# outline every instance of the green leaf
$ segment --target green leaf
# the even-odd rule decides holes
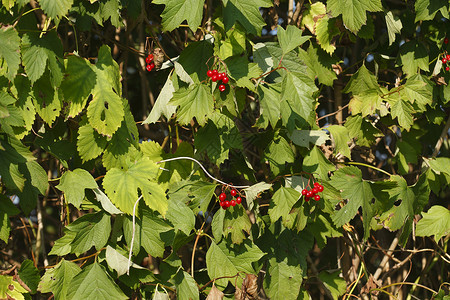
[[[382,106],[382,102],[383,100],[375,89],[370,89],[358,94],[353,95],[353,97],[350,102],[349,109],[351,110],[352,114],[356,114],[361,113],[363,117],[374,114],[377,110],[381,110]]]
[[[4,59],[6,66],[6,72],[8,80],[13,80],[19,68],[20,60],[20,38],[17,31],[13,27],[4,27],[0,28],[0,39],[3,43],[0,43],[0,58]]]
[[[401,30],[403,27],[402,23],[399,17],[393,15],[392,11],[388,11],[385,15],[385,18],[388,32],[389,42],[389,47],[393,44],[395,40],[395,36],[397,33],[401,33]]]
[[[309,149],[310,148],[310,144],[314,144],[318,146],[319,146],[325,143],[329,138],[325,130],[294,130],[289,136],[293,143],[299,146],[304,147]]]
[[[180,230],[188,236],[195,227],[195,216],[193,212],[185,203],[181,201],[177,201],[177,199],[170,199],[167,213],[166,217],[174,226],[175,230]]]
[[[174,105],[179,106],[177,112],[177,118],[178,122],[182,125],[190,124],[191,120],[195,117],[197,121],[201,126],[205,125],[208,117],[213,111],[214,107],[214,100],[210,92],[208,92],[207,87],[202,84],[195,84],[186,89],[187,88],[181,88],[173,94],[173,98],[168,103]]]
[[[448,1],[444,0],[436,0],[432,1],[424,0],[416,0],[415,5],[416,16],[414,22],[430,20],[433,20],[437,12],[440,11],[443,17],[449,19],[448,8]]]
[[[206,259],[207,271],[210,278],[213,279],[225,276],[234,276],[241,271],[245,273],[254,274],[256,273],[252,265],[252,264],[260,259],[264,254],[258,247],[249,240],[247,240],[243,243],[230,248],[224,241],[219,244],[212,242],[206,254]],[[225,287],[228,282],[235,283],[236,278],[223,278],[215,281],[216,285]],[[238,279],[238,286],[242,280]]]
[[[103,181],[103,185],[106,193],[114,204],[122,211],[128,214],[132,214],[134,205],[138,197],[138,189],[142,191],[143,198],[149,207],[160,212],[164,216],[167,210],[168,205],[163,188],[157,184],[155,179],[159,169],[154,162],[147,159],[142,159],[131,165],[128,169],[111,168],[106,174]]]
[[[341,194],[343,198],[348,199],[348,203],[334,214],[332,218],[335,224],[339,227],[350,221],[357,213],[359,208],[362,207],[363,215],[364,236],[364,240],[366,240],[370,233],[370,223],[373,216],[373,209],[372,200],[374,196],[369,182],[363,180],[361,170],[353,166],[347,166],[334,172],[330,182],[332,186],[338,190],[341,190]]]
[[[63,256],[71,252],[71,244],[76,236],[77,233],[73,231],[65,230],[65,235],[60,238],[56,240],[53,246],[51,252],[50,250],[49,255],[54,255]]]
[[[87,161],[96,158],[102,154],[105,149],[107,145],[107,137],[103,136],[96,131],[94,129],[89,123],[87,123],[79,127],[78,131],[77,144],[77,149],[83,161]]]
[[[411,105],[407,102],[402,99],[399,99],[393,103],[390,101],[392,98],[391,96],[388,101],[391,103],[391,112],[392,118],[397,118],[398,122],[401,127],[402,128],[407,130],[408,131],[414,123],[412,113],[413,115],[414,111]]]
[[[21,300],[25,299],[23,294],[28,292],[27,291],[24,287],[23,287],[16,281],[13,280],[13,276],[0,275],[0,299],[12,299]]]
[[[106,261],[110,267],[116,271],[118,276],[120,276],[128,272],[128,258],[126,257],[115,249],[108,245],[105,252]],[[131,262],[131,267],[139,269],[146,269],[139,265],[135,264],[136,263]]]
[[[62,175],[60,183],[55,187],[64,192],[64,196],[67,201],[77,207],[78,209],[85,195],[85,188],[93,189],[98,188],[98,186],[91,174],[87,171],[79,168],[72,171],[69,170]]]
[[[326,15],[323,17],[318,19],[316,26],[316,36],[318,43],[323,50],[330,54],[334,52],[336,48],[335,44],[337,39],[335,37],[340,34],[339,26],[338,28],[337,23],[337,18],[330,18]]]
[[[448,235],[450,232],[450,210],[442,206],[438,205],[433,205],[428,211],[422,213],[423,218],[417,223],[416,230],[416,236],[430,236],[434,235],[434,238],[437,244],[442,237]]]
[[[66,59],[66,75],[61,85],[61,89],[64,96],[64,100],[70,104],[68,115],[68,117],[76,117],[85,107],[89,97],[97,82],[97,77],[95,72],[89,61],[83,58],[71,55]]]
[[[311,173],[318,173],[322,179],[328,178],[328,172],[335,170],[335,166],[330,162],[326,158],[321,150],[315,145],[304,158],[303,165],[303,171]]]
[[[123,214],[123,212],[118,209],[113,205],[111,201],[99,188],[94,188],[93,191],[96,197],[97,201],[99,201],[100,202],[103,209],[107,212],[112,215],[115,214]]]
[[[79,218],[66,227],[66,231],[71,231],[77,233],[70,243],[70,252],[76,254],[77,256],[89,250],[94,246],[98,251],[106,245],[111,231],[111,216],[105,213],[101,211],[94,214],[87,214]]]
[[[253,61],[258,64],[258,65],[261,69],[263,73],[266,73],[272,69],[274,65],[274,62],[272,56],[269,52],[265,44],[263,43],[256,43],[253,47]]]
[[[53,18],[59,18],[67,14],[69,10],[72,6],[73,4],[73,0],[61,0],[57,1],[49,0],[40,0],[39,2],[41,6],[42,9],[48,17]]]
[[[225,33],[224,40],[221,40],[221,42],[218,55],[220,59],[224,60],[229,57],[242,54],[245,50],[246,46],[246,33],[242,27],[237,24]],[[220,22],[220,20],[216,18],[215,22],[216,24]],[[223,24],[220,24],[222,28]]]
[[[429,71],[429,57],[428,52],[425,46],[421,43],[415,40],[407,42],[400,47],[399,56],[400,60],[399,65],[401,65],[404,72],[409,76],[411,76],[418,73],[420,69],[427,72]]]
[[[269,262],[269,267],[266,275],[264,279],[264,288],[267,293],[267,296],[271,299],[297,299],[299,292],[301,284],[303,280],[302,276],[303,272],[302,268],[298,265],[291,264],[287,258],[281,261],[272,258]]]
[[[346,86],[343,91],[345,93],[352,93],[353,95],[362,94],[368,90],[374,90],[378,92],[381,90],[378,84],[376,76],[371,73],[363,64],[355,74],[354,73]]]
[[[259,182],[243,190],[244,191],[246,196],[246,200],[249,210],[252,210],[254,204],[254,200],[259,196],[259,194],[271,188],[272,184],[264,182]]]
[[[269,85],[268,89],[263,85],[258,85],[258,94],[260,101],[260,118],[267,120],[265,127],[266,127],[270,124],[274,129],[280,118],[280,114],[281,96],[280,92],[274,89]]]
[[[259,9],[261,7],[272,7],[272,1],[268,0],[249,0],[245,1],[235,0],[223,0],[223,20],[225,27],[226,32],[238,21],[245,29],[248,33],[256,35],[260,35],[261,33],[262,27],[266,25],[266,24],[262,18]]]
[[[176,289],[177,295],[177,299],[184,300],[184,299],[189,300],[193,300],[200,299],[199,294],[199,290],[197,284],[190,274],[184,271],[180,270],[179,270],[175,276],[174,278]]]
[[[197,27],[200,26],[203,14],[204,0],[186,0],[188,1],[180,0],[156,0],[152,3],[157,4],[164,4],[165,6],[164,10],[161,15],[162,19],[162,26],[165,31],[171,31],[175,29],[186,19],[190,29],[195,33],[197,31]]]
[[[436,157],[438,158],[427,160],[426,160],[430,166],[432,170],[438,174],[444,173],[448,175],[450,175],[450,158],[446,157]]]
[[[40,280],[40,276],[39,271],[34,265],[33,261],[28,259],[24,261],[23,261],[20,268],[18,272],[18,274],[21,280],[31,289],[31,293],[34,294],[36,293]]]
[[[321,213],[312,223],[308,224],[308,229],[315,237],[319,248],[324,248],[327,244],[327,238],[341,237],[342,233],[336,229],[331,220]]]
[[[236,81],[236,85],[242,87],[247,88],[250,90],[255,90],[255,84],[251,80],[251,78],[255,78],[259,77],[262,73],[262,71],[256,63],[249,63],[246,57],[242,56],[234,56],[226,59],[225,62],[227,66],[229,75],[231,77]]]
[[[324,285],[330,292],[333,297],[333,299],[339,299],[339,296],[343,295],[346,291],[347,285],[344,278],[340,277],[341,271],[337,270],[339,271],[321,271],[318,276],[320,280],[324,283]]]
[[[315,29],[316,31],[316,24],[319,18],[326,15],[326,6],[321,2],[315,2],[317,3],[309,4],[305,4],[306,9],[303,13],[303,17],[301,21],[301,25],[302,29],[305,25],[308,28],[311,33],[316,34]]]
[[[351,138],[356,138],[356,144],[369,147],[374,141],[376,136],[380,134],[377,128],[376,128],[369,122],[363,118],[359,114],[347,118],[344,126],[348,129]]]
[[[208,40],[202,40],[204,41],[194,42],[190,44],[184,49],[180,55],[178,62],[182,65],[184,69],[190,76],[194,81],[198,83],[206,79],[207,77],[206,73],[209,68],[207,63],[209,59],[213,54],[213,48],[212,41]]]
[[[115,299],[129,299],[114,282],[101,265],[96,262],[94,262],[81,271],[81,272],[74,276],[67,291],[67,300],[76,299]]]
[[[346,127],[337,125],[332,125],[326,128],[329,130],[333,139],[334,144],[335,148],[334,150],[335,154],[340,153],[344,156],[350,159],[351,159],[350,149],[348,143],[351,142],[351,138],[350,138],[348,129]]]
[[[294,153],[290,145],[284,137],[280,136],[278,138],[274,138],[267,147],[264,152],[264,157],[269,163],[271,170],[274,174],[278,174],[286,169],[286,163],[294,163]]]
[[[224,237],[228,237],[229,233],[231,236],[231,241],[235,244],[240,244],[246,239],[250,232],[251,226],[251,222],[245,210],[242,205],[235,205],[237,206],[228,208],[225,212],[225,216],[223,220],[223,233]]]
[[[287,217],[295,203],[300,199],[301,193],[296,190],[292,188],[280,187],[274,194],[271,201],[269,210],[269,214],[271,222],[275,223],[279,218],[283,218],[283,219],[287,218]]]
[[[168,104],[172,97],[175,90],[171,76],[168,76],[166,82],[162,88],[149,115],[143,124],[147,124],[156,123],[162,115],[167,119],[170,120],[172,116],[176,111],[176,106]]]
[[[41,293],[53,293],[56,299],[66,299],[67,291],[74,276],[81,272],[81,268],[76,264],[72,262],[67,261],[63,258],[55,267],[47,269],[46,270],[40,281],[38,289]]]
[[[382,8],[381,0],[331,0],[327,2],[328,10],[335,17],[342,14],[342,17],[345,25],[348,29],[354,33],[357,33],[364,24],[365,26],[367,19],[367,11],[373,12],[382,11],[383,7]]]
[[[319,82],[326,85],[332,86],[335,79],[337,79],[337,76],[333,69],[333,65],[338,64],[338,60],[324,52],[324,51],[311,43],[307,50],[299,49],[299,57],[305,62],[308,67],[307,71],[314,80],[317,75]]]
[[[171,244],[173,237],[173,227],[168,224],[168,223],[154,213],[147,209],[143,209],[141,218],[136,220],[136,225],[134,245],[133,248],[136,254],[138,253],[141,246],[145,249],[146,252],[155,257],[163,257],[165,247],[165,243]],[[131,245],[132,231],[132,222],[130,217],[124,220],[124,235],[128,245]]]
[[[42,40],[40,43],[36,43],[39,41],[35,34],[29,33],[25,33],[22,37],[21,49],[22,61],[24,67],[29,79],[33,83],[43,75],[46,69],[46,65],[48,57],[47,51],[42,45]]]
[[[298,27],[291,25],[286,26],[286,30],[282,28],[282,27],[278,25],[277,30],[278,41],[283,52],[285,54],[293,50],[298,47],[311,38],[311,36],[302,36],[302,32]]]
[[[422,111],[426,111],[426,105],[431,105],[433,101],[432,95],[433,91],[433,88],[430,83],[426,81],[418,74],[414,75],[407,80],[401,91],[405,94],[402,98],[412,103],[417,105]]]
[[[36,111],[47,124],[52,125],[53,121],[59,116],[61,109],[61,102],[60,98],[59,91],[52,86],[48,72],[46,74],[38,79],[33,86],[32,92],[33,98],[33,103],[36,109]]]

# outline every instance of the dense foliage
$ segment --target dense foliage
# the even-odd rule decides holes
[[[449,141],[450,109],[449,1],[442,0],[330,0],[326,1],[214,0],[2,0],[0,11],[0,298],[111,299],[190,299],[255,298],[299,299],[392,297],[396,299],[449,299],[450,177]]]

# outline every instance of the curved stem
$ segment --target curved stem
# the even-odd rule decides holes
[[[205,222],[203,222],[200,229],[199,230],[197,234],[197,236],[193,246],[193,251],[191,257],[191,277],[194,278],[194,263],[196,248],[197,244],[199,239],[202,234],[202,230],[205,224]]]
[[[364,163],[356,162],[340,162],[340,163],[352,165],[357,165],[364,166],[370,168],[371,168],[387,175],[391,177],[393,175],[389,173],[388,172],[381,169]]]
[[[193,158],[189,157],[173,157],[175,158],[171,158],[163,160],[157,162],[158,164],[161,163],[173,161],[178,160],[189,160],[193,161],[199,165],[208,177],[214,180],[215,181],[232,188],[247,188],[251,187],[247,185],[243,186],[237,186],[229,184],[216,178],[211,175],[201,163],[197,160]]]
[[[393,286],[406,284],[407,285],[417,286],[427,290],[435,294],[438,294],[438,292],[437,292],[432,289],[428,287],[417,283],[407,282],[397,282],[399,283],[394,283],[384,286],[379,289],[373,289],[370,291],[375,290],[383,290],[389,287]]]
[[[133,208],[132,223],[132,236],[130,248],[128,260],[127,269],[127,275],[129,275],[130,265],[131,267],[131,259],[133,247],[135,235],[135,222],[136,208],[139,201],[143,196],[141,195],[136,201]]]

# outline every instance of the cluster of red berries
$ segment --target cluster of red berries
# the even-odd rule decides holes
[[[146,69],[146,70],[150,72],[151,71],[155,68],[155,63],[153,62],[154,58],[154,55],[153,54],[149,54],[145,60],[147,64]]]
[[[318,196],[318,193],[323,191],[324,189],[324,187],[320,184],[318,182],[314,182],[314,189],[313,187],[310,191],[306,188],[301,191],[302,195],[305,196],[305,201],[308,202],[312,197],[315,201],[319,201],[321,198],[319,194]]]
[[[225,90],[226,88],[225,83],[226,85],[229,81],[229,78],[225,72],[221,73],[219,73],[217,69],[213,69],[215,70],[208,70],[207,72],[207,76],[210,77],[213,82],[222,81],[222,85],[221,83],[218,88],[220,92],[226,91]]]
[[[237,192],[234,188],[230,191],[230,195],[233,197],[237,197],[235,199],[227,200],[227,194],[223,192],[219,195],[220,205],[223,209],[226,209],[231,206],[236,206],[237,204],[241,204],[242,200],[243,199],[239,196],[237,196]]]

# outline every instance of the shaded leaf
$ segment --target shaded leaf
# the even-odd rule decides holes
[[[98,186],[91,174],[87,171],[83,169],[78,168],[73,171],[68,170],[62,175],[60,183],[55,187],[64,192],[65,200],[77,207],[79,207],[85,195],[85,188],[93,189],[98,188]]]
[[[442,206],[438,205],[433,205],[428,211],[422,213],[423,217],[417,224],[416,231],[416,236],[430,236],[434,235],[436,243],[444,236],[448,235],[450,232],[450,210]]]
[[[67,261],[63,258],[55,267],[47,269],[42,277],[40,281],[38,290],[42,293],[47,293],[52,292],[56,299],[67,299],[67,291],[74,276],[81,272],[81,268],[76,264],[72,262]]]

